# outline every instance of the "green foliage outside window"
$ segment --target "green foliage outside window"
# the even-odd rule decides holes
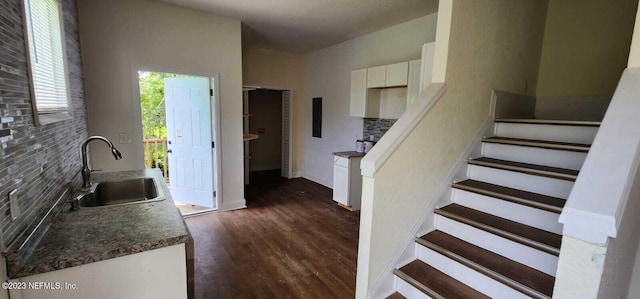
[[[188,77],[184,75],[139,71],[139,85],[142,125],[143,139],[166,139],[167,137],[164,90],[164,79],[169,78]],[[164,156],[166,153],[162,148],[160,144],[156,145],[152,144],[148,147],[144,145],[145,165],[147,167],[164,169]],[[146,162],[151,161],[150,165]]]

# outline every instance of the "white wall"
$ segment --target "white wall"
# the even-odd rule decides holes
[[[194,10],[182,8],[149,0],[78,0],[80,31],[88,115],[89,134],[102,135],[117,142],[119,133],[129,133],[134,141],[130,144],[116,144],[125,158],[115,162],[105,146],[96,144],[92,149],[94,169],[113,170],[139,169],[143,167],[142,154],[142,138],[136,113],[140,109],[134,87],[135,81],[134,66],[145,66],[161,70],[208,76],[219,73],[220,79],[221,136],[220,140],[222,179],[222,188],[218,191],[222,198],[221,209],[243,206],[242,105],[241,87],[242,83],[241,32],[239,21]]]
[[[304,76],[305,90],[303,117],[304,159],[304,177],[332,188],[333,172],[332,152],[355,150],[355,141],[362,138],[363,119],[349,116],[350,76],[352,70],[374,66],[406,61],[420,58],[422,44],[435,41],[436,13],[426,16],[329,47],[305,55],[305,72]],[[322,138],[311,137],[311,123],[312,101],[313,97],[323,97],[323,107]]]

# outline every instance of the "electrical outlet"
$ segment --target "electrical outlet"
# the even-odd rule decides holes
[[[21,212],[18,201],[18,191],[19,190],[15,189],[9,193],[10,212],[11,216],[11,221],[15,221],[17,219]]]
[[[132,143],[132,139],[130,135],[125,133],[120,133],[119,136],[119,143],[122,144],[128,144]]]

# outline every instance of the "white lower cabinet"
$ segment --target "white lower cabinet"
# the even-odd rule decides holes
[[[24,299],[89,298],[103,299],[120,298],[129,298],[133,299],[144,298],[154,299],[159,298],[187,298],[187,273],[185,259],[185,244],[170,246],[92,263],[34,275],[12,280],[10,282],[24,283],[26,289],[18,290],[11,290],[9,294],[11,299]]]
[[[349,171],[348,167],[341,166],[336,164],[334,167],[334,181],[333,200],[337,202],[346,206],[349,206]]]
[[[333,191],[333,200],[339,203],[343,207],[353,211],[360,210],[362,183],[362,177],[360,171],[360,162],[363,157],[355,157],[345,158],[347,157],[334,156],[334,168]]]

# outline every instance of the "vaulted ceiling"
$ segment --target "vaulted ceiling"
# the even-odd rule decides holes
[[[335,44],[359,36],[414,19],[437,11],[438,0],[158,0],[163,2],[210,12],[220,15],[242,20],[242,38],[243,46],[271,49],[303,54]]]

